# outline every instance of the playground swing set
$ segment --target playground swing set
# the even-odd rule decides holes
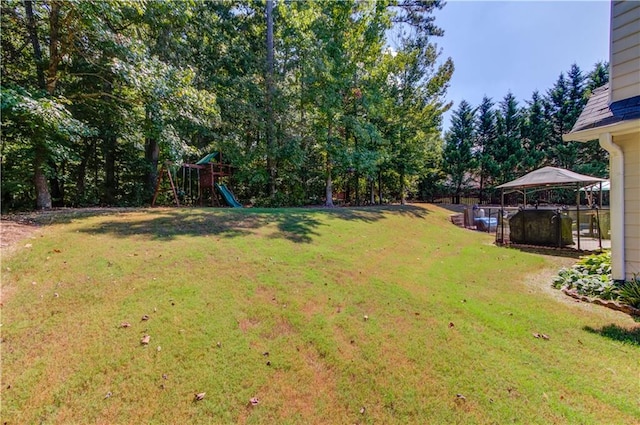
[[[224,204],[234,208],[241,208],[242,206],[228,187],[222,183],[221,179],[232,175],[234,167],[222,161],[222,152],[212,152],[194,164],[185,163],[178,166],[166,161],[163,165],[158,174],[151,206],[155,206],[161,194],[170,194],[176,206],[187,205],[193,206],[198,205],[203,206],[207,202],[209,206],[220,206]]]

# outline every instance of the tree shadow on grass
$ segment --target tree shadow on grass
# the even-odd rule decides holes
[[[640,347],[640,326],[629,329],[613,324],[596,329],[586,325],[583,330],[606,337],[613,340]]]
[[[179,236],[201,236],[206,235],[229,238],[248,235],[262,227],[274,225],[277,231],[268,236],[274,238],[281,238],[297,243],[311,243],[314,236],[319,236],[318,229],[325,224],[323,217],[330,217],[343,220],[370,223],[382,220],[389,214],[400,214],[418,218],[425,217],[429,212],[426,208],[413,206],[387,206],[383,207],[347,208],[267,209],[221,209],[209,208],[187,209],[155,209],[137,210],[150,216],[127,220],[108,220],[80,230],[83,232],[93,234],[111,234],[121,237],[141,235],[158,240],[171,240]]]

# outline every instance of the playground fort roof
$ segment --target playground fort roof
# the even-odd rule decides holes
[[[212,152],[214,153],[210,153],[201,159],[195,164],[199,165],[204,165],[209,163],[218,162],[220,157],[220,153],[218,152]]]

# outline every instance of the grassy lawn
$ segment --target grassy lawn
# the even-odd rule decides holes
[[[2,263],[2,421],[11,424],[44,423],[138,424],[235,423],[260,424],[455,424],[634,424],[639,418],[640,345],[638,324],[623,314],[553,295],[548,278],[569,260],[492,246],[492,236],[456,228],[448,222],[448,211],[431,205],[357,209],[290,209],[284,210],[158,209],[58,217]],[[195,401],[193,394],[207,392],[203,400]],[[148,346],[140,343],[145,334],[151,337]],[[545,334],[550,339],[534,338],[533,333]]]

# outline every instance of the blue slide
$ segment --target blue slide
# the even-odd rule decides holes
[[[221,184],[216,184],[216,187],[220,192],[228,205],[235,208],[242,208],[243,206],[237,201],[229,190],[225,185]]]

